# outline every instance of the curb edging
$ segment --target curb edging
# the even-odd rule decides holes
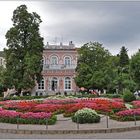
[[[100,129],[84,130],[32,130],[16,129],[4,129],[0,128],[0,133],[5,133],[20,134],[82,134],[97,133],[116,133],[130,131],[136,130],[140,130],[140,126],[135,126],[133,127],[118,128],[114,128]]]

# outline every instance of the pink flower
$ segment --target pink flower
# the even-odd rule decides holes
[[[116,114],[116,115],[121,116],[127,116],[140,115],[140,108],[136,109],[134,109],[128,110],[120,111],[117,113]]]
[[[24,114],[23,115],[22,113],[21,118],[28,119],[41,119],[50,118],[52,115],[52,113],[39,112],[37,113],[29,112]]]

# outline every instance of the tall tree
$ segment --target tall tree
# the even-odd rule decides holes
[[[119,58],[120,67],[124,67],[129,65],[129,57],[127,53],[128,49],[127,51],[127,47],[126,49],[125,46],[122,46],[119,56],[120,60]]]
[[[125,46],[122,46],[121,50],[118,56],[119,56],[119,60],[118,71],[118,79],[117,77],[118,85],[118,89],[120,93],[123,93],[123,89],[126,88],[125,84],[123,83],[128,83],[129,79],[130,81],[130,77],[129,72],[130,72],[129,65],[129,57],[127,53],[128,49],[127,51],[127,47],[126,49]],[[127,82],[125,82],[126,80]]]
[[[40,16],[36,13],[35,12],[31,13],[28,12],[27,9],[26,5],[21,5],[14,10],[12,19],[13,23],[13,27],[12,27],[7,31],[6,36],[8,49],[4,49],[5,56],[6,62],[6,66],[5,83],[8,86],[14,86],[19,92],[19,94],[22,89],[32,89],[35,85],[35,80],[39,81],[41,78],[42,65],[41,63],[43,51],[43,39],[40,34],[39,31],[39,26],[42,21],[41,22]]]
[[[140,49],[137,53],[132,56],[130,63],[130,69],[132,77],[136,83],[137,85],[137,89],[140,89]]]
[[[78,64],[76,69],[77,75],[75,78],[75,80],[78,86],[80,87],[84,87],[89,89],[90,88],[96,88],[100,89],[104,88],[104,71],[103,73],[105,66],[106,68],[106,62],[108,61],[110,54],[108,51],[109,50],[105,50],[100,43],[96,42],[92,42],[85,44],[80,48],[78,54],[79,52]]]

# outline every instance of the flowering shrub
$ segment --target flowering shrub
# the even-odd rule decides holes
[[[49,118],[47,119],[51,118],[52,114],[52,113],[38,112],[39,113],[28,112],[27,113],[21,114],[21,116],[19,117],[26,119],[44,119]]]
[[[75,122],[83,124],[84,123],[95,123],[100,122],[100,117],[101,116],[97,115],[96,111],[88,108],[84,108],[82,109],[77,111],[73,117],[72,115],[72,121]]]
[[[136,120],[140,120],[140,108],[138,109],[132,109],[128,110],[120,111],[115,114],[110,116],[111,118],[119,121],[134,121],[136,118]]]
[[[115,112],[126,109],[125,104],[122,102],[115,101],[110,99],[103,98],[99,99],[101,98],[98,98],[94,99],[85,99],[77,100],[78,103],[73,104],[73,106],[72,106],[65,111],[65,115],[68,114],[73,113],[79,110],[79,109],[86,108],[84,107],[90,108],[104,114],[105,112],[105,114],[111,112],[113,110]]]
[[[0,122],[13,123],[17,123],[17,119],[18,119],[18,123],[29,124],[46,124],[46,119],[48,119],[48,124],[55,124],[55,123],[57,120],[56,116],[55,116],[51,113],[40,112],[38,113],[29,112],[24,114],[24,113],[14,111],[8,110],[3,110],[1,107],[0,110]]]
[[[140,115],[140,108],[136,109],[132,109],[128,110],[120,111],[117,113],[115,114],[122,117],[129,116]]]
[[[123,99],[119,98],[113,98],[111,99],[117,102],[123,102]]]
[[[62,106],[58,104],[38,104],[40,105],[36,105],[33,110],[33,112],[54,112],[58,110],[61,110],[62,108]]]
[[[4,109],[9,109],[12,110],[10,109],[14,110],[17,109],[22,112],[31,111],[38,103],[35,101],[10,101],[12,102],[8,102],[5,104],[3,106]]]
[[[74,99],[50,99],[48,100],[49,99],[43,101],[44,104],[65,104],[76,103],[78,102]]]
[[[140,100],[136,100],[138,101],[133,101],[132,103],[135,108],[140,108]]]
[[[0,109],[0,118],[15,118],[22,114],[22,113],[14,111],[8,110],[6,110]]]

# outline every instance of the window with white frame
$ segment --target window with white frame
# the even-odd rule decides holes
[[[52,56],[51,59],[51,64],[53,65],[57,65],[58,64],[58,60],[57,56]]]
[[[71,88],[71,78],[67,77],[65,79],[65,90],[70,90]]]
[[[39,84],[38,82],[38,89],[44,89],[44,79],[43,78],[40,82]]]
[[[66,65],[70,65],[71,63],[71,58],[67,56],[66,58],[65,56],[64,63]]]

